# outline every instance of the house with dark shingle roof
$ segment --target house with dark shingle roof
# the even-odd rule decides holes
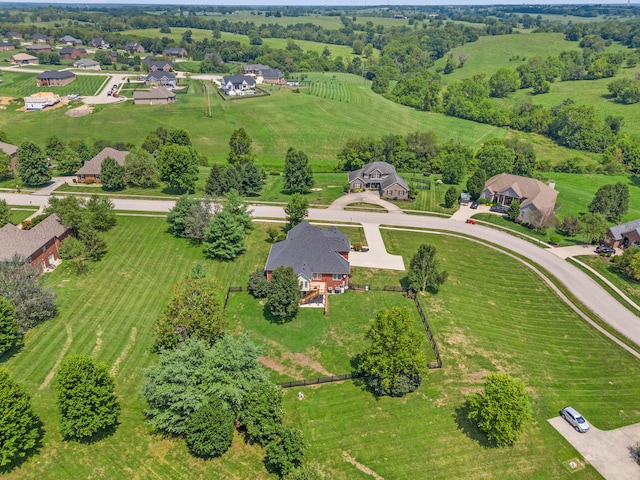
[[[100,37],[94,37],[89,44],[91,46],[98,49],[105,50],[103,49],[108,49],[110,48],[110,44],[102,38]]]
[[[173,68],[173,62],[169,61],[148,61],[147,63],[149,67],[149,71],[152,72],[159,71],[170,72]]]
[[[17,157],[18,147],[14,145],[4,142],[0,142],[0,150],[6,154],[10,157],[9,170],[11,171],[15,171],[17,164]]]
[[[613,248],[623,248],[640,245],[640,218],[626,223],[610,227],[607,231],[604,238],[604,243]]]
[[[76,173],[76,181],[80,183],[86,183],[88,179],[93,182],[100,182],[101,166],[103,162],[106,158],[112,158],[120,165],[124,165],[125,158],[129,151],[121,151],[110,147],[106,147],[94,157],[86,162],[84,164]]]
[[[146,86],[160,86],[171,87],[175,88],[177,85],[177,81],[176,76],[171,73],[163,71],[153,71],[148,74],[144,82]]]
[[[405,180],[397,174],[393,165],[383,161],[379,161],[369,163],[357,170],[348,173],[348,181],[350,188],[350,192],[355,192],[370,189],[378,190],[381,197],[397,200],[407,200],[409,197],[409,188]]]
[[[280,267],[292,267],[300,285],[300,289],[303,293],[302,304],[320,296],[324,297],[324,306],[326,307],[327,293],[341,292],[348,288],[350,281],[350,268],[349,259],[350,243],[348,238],[334,226],[326,229],[310,225],[307,221],[303,221],[288,232],[286,239],[272,245],[265,267],[267,280],[271,280],[272,271]]]
[[[138,43],[133,41],[129,41],[123,49],[132,53],[144,53],[145,51],[144,47]]]
[[[75,81],[76,75],[70,71],[56,70],[51,71],[45,71],[37,75],[37,87],[54,86],[63,86]]]
[[[281,85],[285,83],[285,80],[280,70],[278,69],[273,69],[269,68],[261,71],[256,77],[259,84],[261,78],[263,83],[276,84]]]
[[[83,58],[87,56],[87,51],[83,48],[69,47],[65,47],[59,50],[59,54],[61,59],[78,59]]]
[[[244,94],[243,92],[249,91],[254,89],[256,85],[256,80],[250,76],[242,75],[236,74],[238,75],[227,76],[223,76],[221,83],[221,87],[225,94],[231,96]]]
[[[4,51],[13,50],[15,49],[15,45],[13,43],[9,42],[0,42],[0,51]]]
[[[270,69],[270,67],[266,65],[260,64],[247,64],[242,67],[242,73],[246,75],[256,75],[265,70]]]
[[[183,57],[187,56],[187,52],[184,48],[180,47],[175,47],[173,48],[167,48],[161,53],[165,57]]]
[[[9,223],[0,229],[0,261],[7,261],[16,255],[22,256],[28,259],[33,266],[42,272],[55,265],[59,258],[59,249],[62,241],[71,234],[71,230],[62,224],[57,214],[52,214],[30,230],[23,230]]]
[[[39,43],[46,43],[50,42],[54,39],[53,38],[47,35],[40,33],[36,33],[31,36],[32,40]]]
[[[47,53],[52,52],[52,48],[51,45],[33,44],[25,47],[26,51],[34,53]]]
[[[18,32],[8,32],[4,35],[8,38],[11,39],[23,39],[23,34]]]
[[[83,41],[74,37],[70,35],[66,35],[58,39],[58,42],[64,44],[68,44],[76,46],[78,45],[82,45]]]

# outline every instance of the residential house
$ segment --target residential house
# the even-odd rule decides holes
[[[56,265],[59,258],[59,249],[62,242],[71,234],[71,230],[62,224],[57,214],[52,214],[29,230],[23,230],[9,223],[0,229],[0,261],[7,261],[16,255],[22,256],[28,259],[33,267],[37,268],[41,273]]]
[[[271,84],[284,85],[286,82],[279,69],[269,69],[271,68],[260,71],[262,72],[256,76],[257,83],[266,83]]]
[[[125,158],[129,151],[120,151],[109,147],[105,148],[91,159],[84,163],[84,164],[76,173],[76,181],[80,183],[85,183],[90,179],[94,182],[100,182],[101,166],[103,161],[107,158],[113,158],[119,165],[124,165]]]
[[[107,53],[107,55],[112,62],[112,63],[116,63],[118,58],[118,56],[117,51],[111,51]]]
[[[147,91],[136,90],[133,94],[134,105],[164,105],[176,102],[176,94],[173,92],[163,87],[154,87]]]
[[[409,196],[409,188],[405,180],[396,173],[395,169],[391,164],[381,161],[369,163],[357,170],[348,173],[348,180],[350,192],[353,192],[370,189],[377,190],[382,198],[398,200],[408,200]]]
[[[231,96],[238,95],[242,95],[246,92],[251,91],[255,88],[256,82],[253,77],[244,75],[234,75],[230,76],[225,76],[222,78],[221,87],[225,94]]]
[[[4,51],[13,50],[15,49],[15,45],[13,43],[9,42],[0,42],[0,51]]]
[[[159,71],[170,72],[173,68],[173,62],[169,61],[149,61],[145,63],[147,63],[149,67],[149,71],[152,72]]]
[[[89,44],[92,47],[102,50],[110,49],[111,48],[109,43],[102,38],[100,37],[95,37],[97,38],[93,38]]]
[[[486,182],[481,197],[495,203],[507,206],[517,199],[520,203],[520,213],[519,218],[525,223],[540,226],[544,224],[553,214],[558,193],[554,188],[534,179],[511,174],[502,173],[492,177]]]
[[[640,218],[626,223],[610,227],[607,231],[604,238],[604,243],[613,248],[623,248],[640,245]]]
[[[144,47],[138,43],[136,42],[130,41],[123,49],[132,53],[144,53],[145,51]]]
[[[265,267],[267,280],[271,280],[272,272],[279,267],[292,267],[300,285],[300,289],[303,293],[303,304],[320,295],[325,297],[324,305],[326,306],[326,293],[341,292],[348,288],[350,281],[350,268],[349,259],[350,243],[348,238],[334,226],[326,229],[310,225],[307,221],[303,221],[288,232],[286,239],[272,245]]]
[[[70,59],[74,60],[86,57],[88,53],[85,48],[69,47],[64,47],[59,51],[60,59]]]
[[[271,69],[270,68],[270,67],[266,65],[260,64],[247,64],[242,67],[242,73],[245,75],[256,75],[265,70]]]
[[[10,57],[10,61],[12,64],[25,65],[38,65],[39,61],[37,57],[24,53],[19,53]]]
[[[9,171],[15,171],[17,164],[17,157],[18,147],[14,145],[3,142],[0,142],[0,150],[10,157]]]
[[[52,106],[60,102],[60,96],[51,92],[37,92],[33,94],[24,98],[25,106],[26,110],[42,110],[47,107]]]
[[[168,48],[163,51],[162,54],[165,57],[183,57],[187,56],[187,52],[184,48],[180,47],[176,48]]]
[[[34,42],[41,43],[48,43],[54,40],[53,39],[52,37],[41,33],[36,33],[31,36],[31,38]]]
[[[101,68],[100,63],[94,60],[86,58],[78,60],[72,65],[76,68],[81,69],[86,69],[101,70]]]
[[[66,35],[58,39],[59,43],[71,45],[75,46],[82,45],[83,41],[74,37],[70,35]]]
[[[9,39],[13,39],[11,40],[19,39],[23,39],[23,34],[18,32],[8,32],[4,35]]]
[[[77,75],[69,71],[59,70],[53,70],[51,71],[45,71],[37,75],[37,87],[54,86],[63,86],[68,84],[74,81]]]
[[[174,88],[177,86],[177,81],[176,76],[171,73],[166,72],[162,71],[155,71],[149,73],[146,78],[144,82],[146,86],[162,86]]]
[[[51,45],[35,44],[26,46],[26,52],[39,53],[47,53],[52,52],[52,48]]]

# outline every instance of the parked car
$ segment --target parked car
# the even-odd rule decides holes
[[[112,95],[112,91],[110,89],[107,93],[108,96],[111,96]]]
[[[607,246],[605,245],[600,245],[595,249],[595,253],[600,254],[608,254],[612,255],[616,253],[615,249]]]
[[[117,84],[113,84],[112,88],[113,90],[117,89]]]
[[[505,214],[508,213],[508,207],[501,205],[497,205],[495,206],[491,206],[490,208],[490,212],[493,212]]]
[[[473,201],[470,206],[471,209],[477,209],[478,207],[478,203],[477,201]]]
[[[578,432],[582,433],[586,433],[590,429],[590,425],[582,415],[572,407],[569,406],[564,408],[560,411],[560,416],[564,419],[575,428]]]
[[[112,95],[113,98],[117,98],[119,97],[118,93],[115,93],[115,91]]]
[[[468,218],[466,221],[466,223],[474,225],[478,222],[477,221],[473,219]]]

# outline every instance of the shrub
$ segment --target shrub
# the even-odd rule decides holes
[[[90,185],[96,183],[94,179],[92,178],[87,178],[84,183],[88,185]]]
[[[560,235],[556,234],[551,234],[549,237],[549,241],[552,243],[557,244],[561,242],[562,238]]]
[[[362,248],[363,246],[361,242],[356,242],[353,247],[354,247],[354,251],[358,252],[362,251]]]
[[[281,427],[277,440],[273,441],[267,447],[267,453],[265,459],[265,463],[268,471],[277,474],[281,477],[286,475],[301,465],[306,446],[303,435],[301,431],[292,427]]]
[[[233,414],[225,404],[219,399],[214,397],[208,403],[189,415],[185,423],[185,435],[187,445],[191,453],[195,456],[207,458],[212,457],[217,457],[225,453],[231,446],[234,428],[234,418]]]
[[[247,291],[255,298],[266,298],[268,294],[269,284],[267,280],[264,271],[259,269],[251,273],[247,286]]]

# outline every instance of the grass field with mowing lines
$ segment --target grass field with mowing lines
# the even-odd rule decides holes
[[[17,225],[30,216],[37,210],[37,208],[21,207],[17,207],[13,208],[10,208],[10,223]]]
[[[623,273],[612,263],[607,258],[596,256],[581,256],[576,258],[591,267],[607,279],[617,287],[633,301],[640,306],[640,283],[631,279]]]
[[[67,94],[94,95],[105,79],[103,76],[81,75],[77,75],[75,80],[69,84],[61,87],[36,87],[36,78],[37,74],[3,72],[2,77],[3,81],[0,85],[0,95],[5,96],[24,97],[39,91],[50,91],[62,96]]]

